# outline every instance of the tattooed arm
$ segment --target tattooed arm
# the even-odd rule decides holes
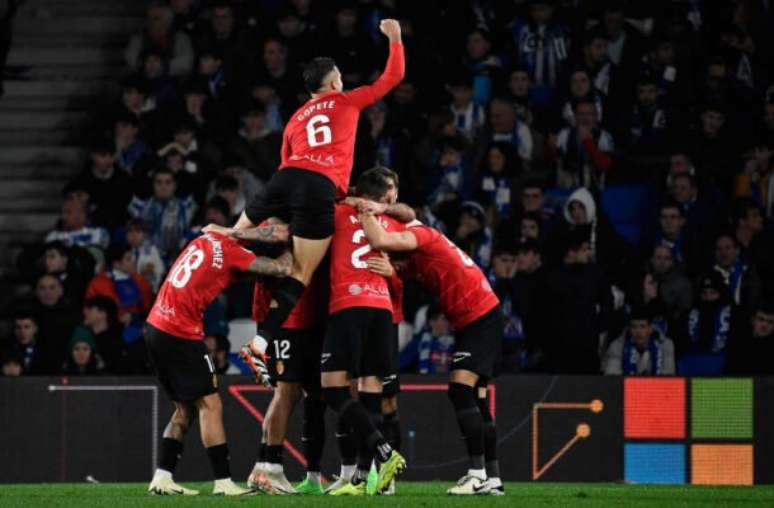
[[[403,203],[395,203],[393,204],[381,203],[362,198],[354,197],[347,197],[344,201],[344,203],[358,208],[361,213],[372,213],[378,215],[385,214],[401,222],[406,223],[410,222],[416,219],[416,213],[411,207]]]
[[[275,277],[285,277],[290,275],[293,263],[293,257],[291,251],[286,251],[276,259],[262,256],[257,257],[248,267],[248,271],[254,274]]]
[[[268,243],[284,243],[288,241],[289,237],[289,230],[287,224],[278,223],[247,229],[238,229],[230,230],[230,234],[233,238],[251,241],[258,241]]]

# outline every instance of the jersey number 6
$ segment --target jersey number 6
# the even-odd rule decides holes
[[[327,115],[320,114],[312,117],[308,122],[306,126],[309,147],[315,147],[331,143],[332,139],[332,133],[329,126],[330,120]],[[320,135],[322,139],[317,139]]]

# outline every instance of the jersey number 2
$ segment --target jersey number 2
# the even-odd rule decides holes
[[[366,245],[358,248],[353,251],[351,258],[352,265],[356,268],[361,269],[366,269],[368,266],[366,262],[362,260],[362,257],[369,253],[372,249],[369,243]],[[365,236],[364,230],[360,229],[355,231],[352,240],[353,244],[359,244]]]
[[[315,147],[323,145],[330,144],[332,140],[332,133],[329,126],[330,120],[327,115],[320,114],[312,117],[308,122],[306,126],[309,147]]]
[[[190,246],[183,257],[179,261],[172,271],[168,279],[171,284],[177,288],[182,288],[186,286],[190,279],[193,271],[201,265],[204,260],[205,256],[204,252],[194,246]]]

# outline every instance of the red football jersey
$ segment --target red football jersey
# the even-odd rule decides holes
[[[384,73],[371,85],[360,87],[348,92],[329,93],[308,101],[292,115],[284,130],[280,169],[290,167],[300,168],[319,173],[330,179],[336,187],[338,198],[346,196],[352,169],[354,148],[358,121],[361,110],[382,98],[403,79],[405,65],[402,43],[392,43],[390,47],[390,52]]]
[[[393,311],[393,324],[399,324],[404,318],[402,306],[403,304],[403,282],[396,270],[388,281],[388,283]]]
[[[411,255],[406,274],[416,279],[439,298],[442,310],[454,328],[458,330],[468,325],[494,308],[499,302],[486,277],[471,258],[440,232],[427,226],[421,225],[407,228],[415,237],[419,246]]]
[[[203,317],[205,309],[224,289],[234,282],[239,272],[245,271],[256,258],[255,254],[239,245],[236,240],[216,233],[209,233],[201,236],[190,242],[176,260],[170,269],[147,320],[152,325],[162,331],[181,339],[200,340],[204,338]]]
[[[283,329],[304,330],[309,330],[314,328],[320,316],[319,304],[325,301],[323,284],[327,282],[327,278],[316,275],[313,276],[310,286],[308,286],[282,326]],[[253,296],[252,319],[258,323],[263,322],[266,318],[271,300],[271,291],[259,282],[256,282]]]
[[[335,230],[331,245],[330,288],[331,286],[329,309],[330,315],[345,308],[358,307],[380,308],[392,311],[391,297],[386,278],[368,270],[366,262],[369,258],[380,255],[379,251],[374,251],[369,244],[358,218],[358,212],[354,207],[338,203],[335,208]],[[387,231],[394,231],[403,225],[386,216],[379,216],[378,220]]]

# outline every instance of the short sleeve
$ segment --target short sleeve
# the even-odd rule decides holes
[[[417,243],[417,247],[421,247],[432,241],[433,237],[432,231],[428,228],[419,226],[421,227],[410,227],[405,230],[412,233],[416,239]]]

